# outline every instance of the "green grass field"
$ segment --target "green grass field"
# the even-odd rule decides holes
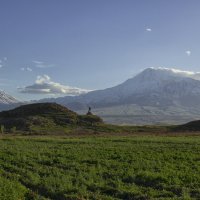
[[[2,137],[0,140],[0,200],[6,200],[57,199],[61,200],[68,199],[132,199],[138,199],[142,200],[153,199],[200,199],[200,136],[191,136],[187,137],[183,136],[172,137],[166,136],[134,136],[80,137],[53,137],[49,138],[45,137],[13,137]]]

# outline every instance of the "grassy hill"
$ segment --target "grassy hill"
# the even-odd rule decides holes
[[[98,116],[92,115],[80,115],[70,110],[65,107],[55,103],[37,103],[35,104],[30,104],[21,106],[12,110],[0,112],[0,125],[5,127],[5,129],[13,131],[17,130],[24,131],[35,131],[40,130],[45,131],[57,130],[64,131],[70,130],[76,127],[81,126],[87,126],[91,124],[93,125],[97,123],[102,123],[103,121]]]

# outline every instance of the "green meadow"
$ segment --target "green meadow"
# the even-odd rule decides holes
[[[42,199],[56,199],[60,200],[81,199],[136,199],[140,200],[153,199],[200,199],[200,136],[179,136],[175,137],[163,136],[106,136],[74,137],[29,137],[31,136],[13,137],[1,137],[0,142],[0,200]]]

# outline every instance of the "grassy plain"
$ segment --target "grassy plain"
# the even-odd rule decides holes
[[[143,135],[135,136],[86,136],[69,137],[61,136],[2,136],[0,139],[0,200],[7,200],[56,199],[60,200],[75,199],[134,199],[138,200],[159,199],[200,199],[200,136],[165,136]]]

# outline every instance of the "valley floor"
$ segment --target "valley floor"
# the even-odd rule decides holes
[[[178,136],[174,137],[170,136],[139,135],[137,136],[101,136],[97,137],[93,136],[83,137],[57,137],[39,136],[33,137],[25,136],[11,137],[5,136],[0,139],[0,200],[39,199],[56,199],[60,200],[69,199],[145,199],[200,199],[200,136]]]

